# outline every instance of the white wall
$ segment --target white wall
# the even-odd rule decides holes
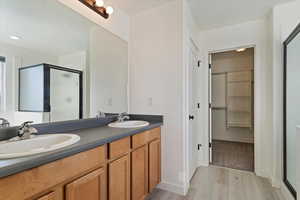
[[[104,18],[83,4],[79,1],[69,0],[57,0],[60,2],[71,8],[82,15],[86,17],[95,23],[101,26],[107,30],[118,36],[124,40],[127,41],[129,40],[129,25],[130,21],[129,20],[129,16],[119,9],[115,8],[114,9],[114,13],[107,19]]]
[[[273,10],[271,22],[272,22],[272,34],[273,58],[272,62],[273,66],[273,125],[274,134],[273,143],[273,185],[282,185],[284,192],[286,189],[282,182],[283,160],[282,162],[283,146],[282,147],[283,139],[282,137],[283,133],[283,107],[282,109],[283,101],[283,43],[300,21],[300,1],[298,0],[296,1],[276,6]],[[288,192],[283,193],[286,194],[287,198],[291,198]]]
[[[257,86],[255,90],[255,124],[254,128],[255,134],[255,171],[258,175],[266,177],[271,177],[272,165],[271,166],[272,158],[272,111],[270,90],[271,80],[269,75],[271,67],[268,63],[271,58],[267,52],[270,51],[267,40],[267,22],[263,20],[258,21],[253,21],[241,24],[215,29],[204,31],[201,33],[200,38],[202,41],[202,45],[205,50],[205,59],[204,59],[202,91],[206,96],[202,100],[202,111],[204,120],[201,122],[204,129],[202,137],[202,142],[204,146],[203,150],[204,158],[202,164],[207,166],[209,162],[208,143],[208,66],[208,56],[209,52],[232,49],[243,46],[255,46],[255,82]]]
[[[184,157],[185,153],[183,139],[186,138],[183,131],[183,70],[182,66],[183,60],[183,30],[182,23],[183,25],[182,1],[176,0],[158,7],[142,12],[131,18],[130,41],[130,113],[153,114],[159,114],[164,115],[164,125],[162,129],[162,183],[159,187],[179,193],[184,193],[185,177],[185,169],[186,169]]]
[[[18,104],[17,100],[18,98],[18,68],[21,67],[33,65],[42,63],[57,64],[57,59],[55,56],[43,54],[42,53],[19,47],[12,45],[1,43],[0,46],[0,55],[6,57],[6,103],[7,103],[5,112],[1,113],[1,117],[8,118],[12,125],[17,125],[25,121],[32,120],[36,123],[40,123],[43,122],[43,114],[33,113],[22,113],[16,112],[18,108],[17,106]]]
[[[114,113],[128,112],[128,99],[127,95],[128,77],[128,43],[100,27],[96,27],[91,30],[90,36],[89,57],[90,85],[90,113],[91,117],[95,117],[97,112],[98,111]]]

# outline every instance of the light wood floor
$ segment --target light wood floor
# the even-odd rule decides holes
[[[158,189],[156,189],[146,200],[285,200],[280,194],[279,190],[271,187],[270,183],[266,179],[255,176],[254,173],[243,171],[213,166],[209,167],[200,167],[195,174],[191,182],[191,186],[187,196],[186,197],[178,195]]]
[[[213,140],[212,147],[212,164],[214,165],[226,167],[236,169],[251,171],[253,172],[254,170],[254,144],[235,142]]]

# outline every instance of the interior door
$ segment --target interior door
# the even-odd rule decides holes
[[[196,49],[193,44],[190,49],[189,75],[189,138],[188,136],[189,142],[189,179],[191,179],[196,170],[198,163],[199,158],[198,145],[199,138],[198,130],[197,126],[199,125],[200,113],[199,115],[200,107],[200,102],[198,97],[199,95],[200,85],[198,84],[199,76],[200,78],[199,74],[200,70],[198,65],[201,64],[197,62],[199,61],[197,54],[198,54]]]
[[[209,54],[209,63],[208,78],[209,84],[208,82],[209,88],[208,87],[209,95],[208,93],[209,113],[209,125],[208,123],[209,131],[209,163],[212,163],[212,56],[213,55]]]

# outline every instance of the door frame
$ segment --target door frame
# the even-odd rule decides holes
[[[199,63],[198,62],[199,68],[201,64],[200,57],[200,50],[195,42],[191,39],[190,38],[188,49],[188,59],[187,72],[188,76],[187,87],[187,102],[188,110],[187,108],[188,113],[187,113],[189,117],[190,113],[189,109],[190,103],[190,91],[189,93],[190,85],[190,78],[194,79],[194,76],[190,74],[191,60],[191,54],[194,54],[196,57],[196,59]],[[196,170],[199,166],[199,162],[200,152],[199,145],[197,148],[195,145],[195,150],[197,155],[198,154],[196,162]],[[195,169],[195,171],[191,173],[190,170],[190,161],[188,160],[188,179],[191,180],[194,175],[196,171]],[[190,125],[190,121],[189,119],[187,124],[188,138],[188,143],[187,147],[190,148],[189,145],[189,141]],[[194,123],[197,123],[198,120],[200,120],[200,115],[198,114],[194,119]],[[196,138],[198,139],[197,143],[200,144],[200,138]],[[200,112],[199,109],[196,109],[195,113],[198,112]],[[188,155],[188,159],[189,158],[190,155]],[[199,79],[201,78],[199,75]],[[199,102],[200,104],[200,100],[199,98]],[[199,135],[200,137],[200,133],[198,133]],[[189,148],[187,151],[189,152]],[[199,88],[200,90],[200,85]],[[198,130],[197,128],[196,131]]]
[[[258,100],[257,98],[259,94],[259,86],[261,82],[257,75],[255,74],[259,73],[257,65],[257,48],[255,44],[251,44],[249,45],[244,45],[236,47],[233,47],[222,49],[210,51],[208,53],[208,104],[209,102],[208,109],[208,155],[209,161],[208,165],[210,165],[212,161],[212,144],[211,146],[212,138],[212,129],[211,106],[210,108],[212,90],[211,83],[212,74],[211,65],[212,60],[211,55],[215,53],[219,53],[223,52],[232,51],[241,48],[253,48],[254,50],[254,70],[253,68],[254,74],[254,96],[253,100],[254,114],[253,112],[254,118],[253,132],[254,134],[254,173],[256,174],[258,170],[260,162],[259,161],[259,148],[260,150],[259,139],[260,141],[258,130],[258,121],[261,119],[257,116],[258,114],[257,110],[260,109],[259,106]]]

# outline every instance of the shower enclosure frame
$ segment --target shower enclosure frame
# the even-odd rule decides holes
[[[52,69],[69,72],[78,74],[79,76],[79,119],[83,119],[83,73],[82,71],[64,67],[54,65],[50,64],[42,63],[36,65],[28,66],[19,68],[19,72],[18,74],[19,78],[18,85],[18,111],[21,112],[51,112],[50,91],[50,70]],[[22,71],[30,68],[41,67],[39,66],[43,66],[44,72],[44,96],[43,109],[41,110],[27,110],[21,109],[20,100],[20,88],[21,90],[20,83],[20,75]]]
[[[288,54],[287,49],[289,43],[292,42],[295,37],[299,34],[300,34],[300,22],[298,25],[288,37],[284,42],[283,45],[284,52],[283,59],[284,64],[283,69],[283,180],[285,184],[296,200],[297,197],[297,193],[295,189],[289,181],[287,177],[287,52]]]

